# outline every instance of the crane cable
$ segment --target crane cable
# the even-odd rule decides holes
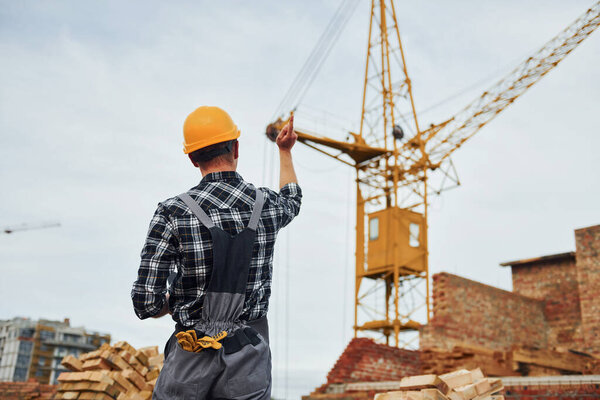
[[[285,112],[296,108],[303,98],[316,77],[324,62],[327,58],[331,49],[339,37],[345,26],[359,3],[359,0],[343,0],[339,7],[307,59],[277,108],[272,118],[274,120]]]
[[[357,6],[360,0],[343,0],[311,53],[278,106],[272,118],[273,120],[289,110],[295,109],[302,100],[321,68],[331,50]],[[291,232],[287,232],[287,238],[286,272],[284,280],[284,317],[283,326],[285,332],[284,349],[284,360],[285,368],[283,380],[284,386],[284,394],[287,398],[289,383],[289,326],[290,322],[289,317],[290,262],[289,258],[290,246],[290,236]],[[269,186],[275,183],[274,170],[275,157],[273,151],[268,151],[268,145],[265,137],[265,143],[263,157],[263,169],[262,173],[263,183]],[[277,260],[282,261],[280,252],[277,256]]]

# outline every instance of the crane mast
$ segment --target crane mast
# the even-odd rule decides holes
[[[387,156],[356,166],[357,220],[355,300],[355,336],[361,331],[372,331],[382,333],[388,345],[392,334],[396,345],[400,346],[400,332],[419,329],[416,314],[424,305],[426,309],[422,321],[427,321],[429,313],[428,306],[427,197],[427,175],[422,176],[423,189],[421,205],[414,210],[406,212],[400,208],[402,201],[399,197],[399,186],[402,166],[400,158],[399,144],[406,131],[420,143],[421,136],[410,79],[408,73],[393,0],[372,0],[370,9],[369,30],[363,92],[360,130],[356,140],[384,148]],[[368,238],[365,243],[365,215],[368,221]],[[371,306],[383,299],[383,306],[379,310]],[[421,156],[425,156],[425,147],[417,148]],[[411,254],[412,262],[405,257],[407,251]],[[403,345],[408,345],[410,340],[405,340]],[[397,236],[399,229],[405,232]],[[413,236],[411,245],[411,226]]]
[[[360,129],[358,133],[350,132],[351,141],[336,140],[301,129],[296,129],[300,142],[356,169],[356,242],[354,332],[370,332],[380,336],[388,345],[392,336],[397,347],[411,347],[418,338],[415,333],[430,317],[428,246],[428,197],[460,184],[450,155],[552,69],[600,25],[600,1],[510,73],[454,116],[424,130],[420,129],[393,0],[371,0],[370,17],[362,102]],[[267,136],[273,141],[285,122],[279,119],[267,127]]]

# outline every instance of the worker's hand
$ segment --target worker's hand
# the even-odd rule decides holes
[[[296,133],[294,132],[293,127],[293,122],[294,116],[292,115],[287,123],[284,127],[279,133],[276,139],[276,143],[281,151],[290,151],[294,145],[298,137]]]

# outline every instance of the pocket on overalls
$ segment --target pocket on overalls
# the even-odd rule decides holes
[[[270,351],[269,347],[265,341],[261,339],[261,342],[255,346],[250,344],[245,346],[237,352],[225,356],[227,380],[227,388],[230,399],[245,398],[252,394],[259,394],[267,389],[270,385]]]
[[[170,400],[174,399],[189,400],[195,400],[199,398],[199,384],[203,382],[202,374],[209,362],[206,357],[199,357],[201,354],[192,353],[182,349],[180,344],[176,341],[174,341],[169,355],[168,362],[165,363],[156,383],[153,395],[153,400]]]

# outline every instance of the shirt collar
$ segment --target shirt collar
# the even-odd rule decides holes
[[[240,174],[234,171],[222,171],[210,173],[203,177],[201,183],[213,182],[226,181],[239,180],[243,180]]]

